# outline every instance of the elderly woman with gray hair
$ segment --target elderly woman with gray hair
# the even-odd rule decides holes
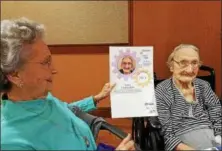
[[[221,106],[220,101],[211,88],[209,83],[203,80],[196,78],[199,68],[201,64],[198,47],[188,44],[182,44],[177,46],[170,55],[167,63],[171,72],[172,72],[172,77],[164,81],[157,85],[156,92],[157,110],[158,108],[159,119],[161,123],[164,136],[166,150],[200,150],[217,146],[220,146],[221,140]]]
[[[80,101],[69,104],[61,101],[50,93],[52,89],[53,76],[57,73],[53,65],[50,50],[43,40],[44,30],[43,25],[37,23],[24,18],[15,20],[5,20],[1,21],[1,49],[0,53],[1,59],[0,84],[1,100],[1,149],[4,150],[96,150],[96,144],[91,131],[88,125],[69,110],[69,107],[76,105],[84,111],[88,111],[96,109],[96,104],[101,100],[108,96],[114,85],[106,83],[101,92],[94,96],[91,96]],[[130,138],[129,134],[116,149],[119,150],[129,150],[134,149],[134,143]]]

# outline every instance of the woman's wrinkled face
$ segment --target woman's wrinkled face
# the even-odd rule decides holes
[[[122,70],[123,68],[123,73],[126,74],[130,74],[132,72],[133,68],[133,64],[132,60],[128,57],[124,57],[126,58],[123,58],[121,65]]]
[[[185,83],[192,82],[195,77],[197,76],[199,69],[200,62],[199,58],[199,54],[194,50],[191,48],[182,48],[176,52],[171,65],[172,65],[170,69],[173,73],[173,77],[178,80]]]
[[[37,40],[36,40],[34,44],[30,45],[27,49],[31,52],[28,59],[27,60],[24,65],[19,72],[21,83],[22,81],[22,88],[28,90],[28,92],[35,96],[47,95],[48,91],[52,91],[53,74],[57,73],[56,72],[53,66],[52,61],[51,55],[50,51],[48,47],[44,42],[43,40],[39,39]]]

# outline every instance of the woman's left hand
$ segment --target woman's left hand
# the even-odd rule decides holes
[[[100,93],[94,96],[94,101],[98,102],[99,101],[109,96],[110,92],[111,92],[115,85],[115,84],[106,83],[103,87]]]

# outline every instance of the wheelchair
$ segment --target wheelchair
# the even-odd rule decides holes
[[[157,116],[155,117],[143,117],[133,118],[132,121],[132,137],[135,143],[135,146],[136,150],[154,150],[152,151],[164,150],[164,140],[163,135],[161,132],[161,125],[159,121]],[[111,125],[108,123],[106,123],[104,119],[89,114],[87,115],[88,117],[86,118],[81,118],[84,119],[89,119],[91,120],[87,120],[87,122],[91,129],[95,139],[96,141],[99,131],[102,130],[107,130],[111,132],[115,135],[122,139],[128,135],[116,127]],[[214,92],[215,90],[215,74],[214,69],[211,68],[206,66],[202,66],[201,65],[200,70],[207,71],[209,74],[205,76],[199,76],[196,78],[200,78],[209,82]],[[166,79],[158,79],[156,75],[156,73],[154,73],[154,83],[155,87],[161,82],[165,80]],[[82,117],[86,116],[86,113],[80,113],[84,115],[80,116]],[[107,115],[108,118],[111,115]],[[90,116],[92,118],[88,118]]]
[[[153,117],[143,117],[133,118],[132,125],[132,136],[135,142],[135,143],[139,144],[140,148],[143,150],[154,150],[152,151],[164,150],[164,141],[163,134],[161,134],[161,125],[159,121],[157,116]],[[213,68],[206,66],[202,65],[200,68],[200,70],[207,72],[208,72],[208,74],[203,76],[198,76],[196,77],[204,80],[210,83],[212,89],[215,93],[215,72]],[[154,73],[154,83],[155,87],[161,82],[165,80],[166,79],[158,79],[156,73]],[[222,101],[220,101],[221,103],[222,105]]]

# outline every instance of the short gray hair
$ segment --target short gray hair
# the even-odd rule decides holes
[[[191,44],[181,44],[177,46],[176,46],[171,53],[168,58],[167,63],[168,67],[171,67],[171,65],[177,51],[183,48],[190,48],[197,52],[199,57],[199,48],[198,48],[195,46]]]
[[[32,44],[36,39],[37,38],[42,38],[44,35],[44,26],[41,24],[39,24],[26,18],[23,17],[18,19],[12,20],[2,20],[1,23],[1,44],[0,57],[1,63],[0,70],[1,68],[0,75],[0,91],[4,89],[5,85],[10,82],[6,79],[6,75],[15,71],[22,66],[25,60],[26,59],[22,56],[22,52],[24,44]]]

